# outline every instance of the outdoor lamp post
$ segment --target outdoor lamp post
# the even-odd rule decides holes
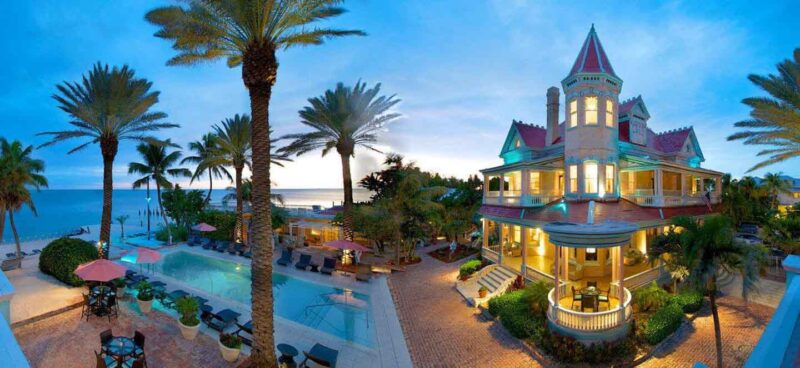
[[[149,184],[148,187],[148,196],[146,197],[147,209],[146,218],[147,216],[147,239],[150,240],[150,227],[151,225],[150,220],[151,222],[150,215],[150,204],[151,198],[149,195]]]

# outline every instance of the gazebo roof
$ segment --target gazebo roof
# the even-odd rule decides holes
[[[549,236],[552,243],[556,245],[574,248],[606,248],[624,245],[629,243],[631,238],[632,233],[639,229],[638,225],[628,222],[622,222],[608,221],[599,223],[587,224],[560,222],[554,222],[545,225],[543,229]]]

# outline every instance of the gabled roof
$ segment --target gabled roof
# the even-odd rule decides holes
[[[521,138],[521,143],[525,146],[531,149],[541,149],[545,147],[546,129],[540,126],[527,124],[517,120],[513,121],[504,146],[502,152],[506,152],[514,149],[513,145],[515,136]]]
[[[624,115],[629,113],[635,108],[633,107],[639,106],[639,108],[645,116],[642,116],[646,119],[649,119],[650,115],[644,103],[642,96],[638,94],[638,96],[621,102],[618,109],[618,115]]]
[[[593,24],[571,70],[567,77],[580,73],[605,73],[619,79],[612,67],[596,33]]]
[[[696,153],[702,158],[703,156],[692,127],[685,127],[661,133],[655,133],[652,129],[647,128],[647,142],[646,147],[664,154],[674,154],[680,152],[684,145],[687,139],[691,139]],[[630,125],[629,121],[623,121],[619,123],[619,141],[631,143],[630,136]]]

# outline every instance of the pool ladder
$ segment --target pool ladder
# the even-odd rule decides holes
[[[343,305],[350,308],[359,309],[347,303],[335,302],[328,301],[322,303],[310,305],[304,308],[304,317],[308,317],[309,313],[313,313],[313,318],[310,320],[314,323],[308,324],[312,326],[317,326],[324,321],[324,317],[322,313],[318,312],[318,308],[328,307],[329,308],[335,305]],[[369,320],[368,316],[369,312],[367,309],[364,309],[365,316],[364,318],[368,329],[369,327]],[[319,299],[324,301],[326,296],[331,294],[320,294],[318,297]]]

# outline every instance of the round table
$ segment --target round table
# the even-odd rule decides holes
[[[282,343],[277,345],[277,348],[281,355],[278,359],[278,363],[283,364],[284,367],[296,367],[296,364],[293,358],[299,354],[298,350],[291,345]]]
[[[134,342],[131,338],[121,336],[117,337],[113,337],[106,345],[107,354],[115,358],[116,361],[120,362],[124,361],[124,358],[133,354],[136,347]]]

